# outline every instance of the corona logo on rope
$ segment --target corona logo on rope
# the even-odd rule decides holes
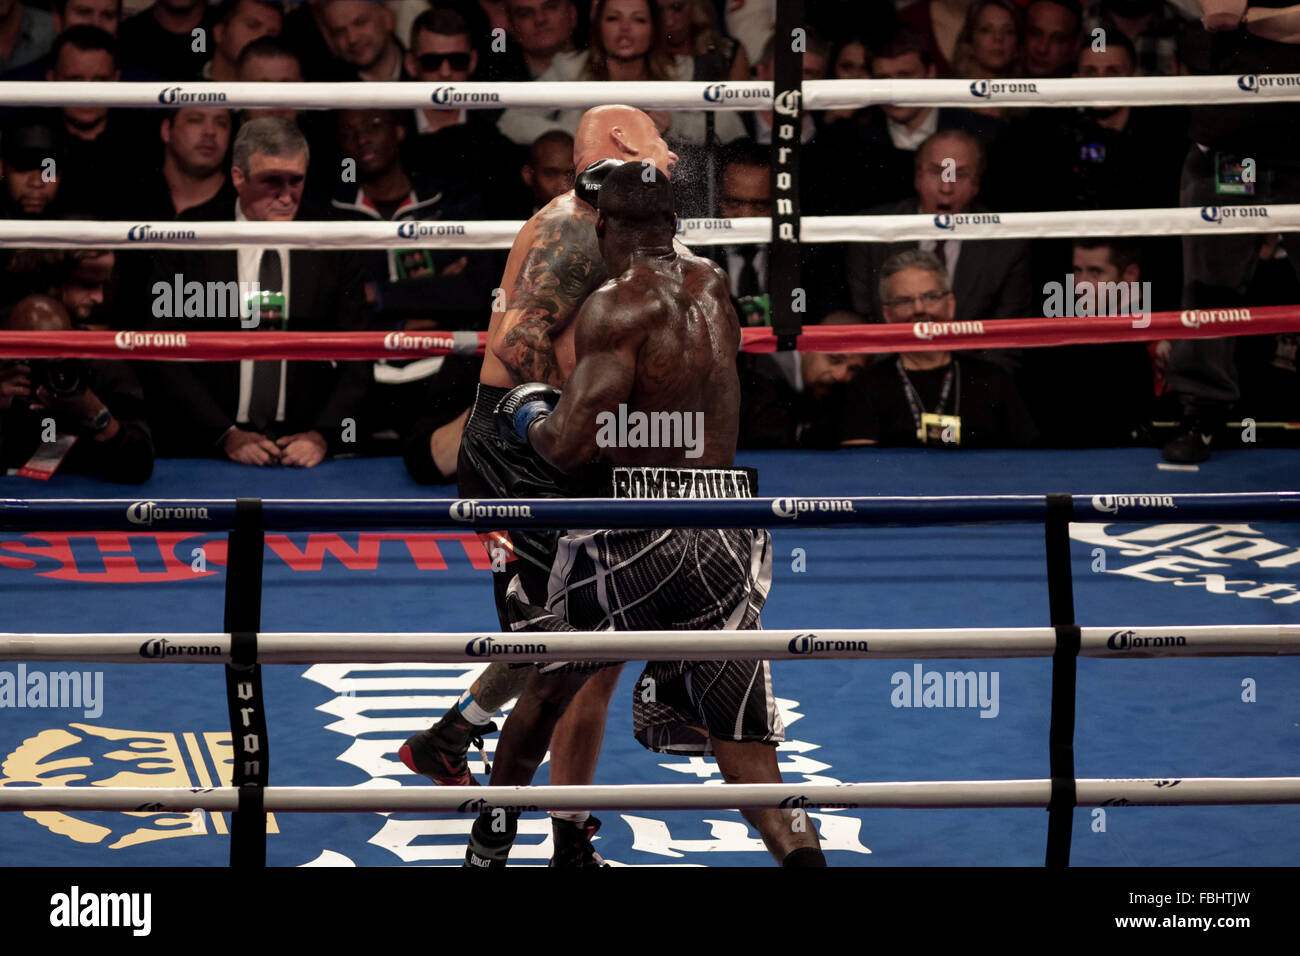
[[[714,83],[704,87],[703,96],[706,103],[718,103],[731,100],[740,100],[761,101],[769,99],[770,95],[766,90],[758,89],[733,89],[726,83]]]
[[[790,640],[787,649],[792,653],[802,655],[809,655],[829,651],[843,651],[848,650],[864,652],[868,650],[868,642],[861,640],[822,640],[817,638],[815,634],[801,634]]]
[[[780,809],[801,809],[807,807],[826,809],[855,809],[861,806],[856,803],[825,803],[813,801],[809,801],[806,795],[802,794],[785,798],[779,804]]]
[[[1268,208],[1264,206],[1222,206],[1208,205],[1201,207],[1200,213],[1201,217],[1205,222],[1220,223],[1225,219],[1240,218],[1268,218]]]
[[[0,764],[0,786],[64,787],[85,785],[198,789],[231,785],[232,751],[229,732],[181,733],[118,729],[73,722],[65,728],[48,728],[21,742]],[[201,811],[154,811],[155,804],[143,804],[148,808],[130,812],[83,811],[29,811],[22,814],[56,835],[66,837],[80,844],[99,844],[115,851],[170,838],[229,833],[223,815]],[[279,833],[274,815],[268,814],[268,833]],[[198,779],[191,777],[190,764]]]
[[[1094,509],[1099,512],[1117,515],[1121,507],[1149,507],[1172,508],[1177,508],[1171,495],[1143,495],[1139,496],[1123,495],[1094,495],[1091,502]]]
[[[139,656],[144,659],[162,659],[168,657],[199,657],[222,656],[224,653],[221,647],[214,645],[206,645],[184,642],[173,642],[161,637],[143,642],[139,650]]]
[[[455,501],[450,505],[449,514],[452,519],[466,522],[485,517],[491,518],[514,517],[533,518],[531,507],[526,505],[507,505],[485,504],[477,500],[462,500]]]
[[[462,236],[466,235],[464,226],[460,224],[436,224],[407,221],[397,225],[397,237],[406,239],[433,236]]]
[[[158,103],[163,104],[206,103],[222,103],[227,102],[227,95],[223,92],[204,91],[200,92],[187,92],[183,87],[177,86],[162,88],[158,95]]]
[[[1166,635],[1141,636],[1138,631],[1131,630],[1115,631],[1107,640],[1107,647],[1112,650],[1135,650],[1146,647],[1186,646],[1187,638],[1182,635]]]
[[[452,86],[439,86],[434,89],[431,95],[431,102],[436,105],[464,104],[469,103],[500,103],[500,95],[495,92],[463,92]]]
[[[774,499],[771,506],[774,514],[778,517],[785,518],[797,517],[799,514],[810,513],[846,512],[851,513],[855,511],[852,501],[847,499],[809,499],[785,497]]]
[[[933,223],[936,228],[954,232],[959,225],[1000,224],[1000,215],[991,213],[981,214],[958,214],[940,213],[933,216]]]
[[[1238,309],[1210,310],[1185,310],[1180,313],[1180,321],[1183,326],[1190,328],[1198,328],[1204,325],[1223,323],[1252,322],[1252,316],[1249,307]]]
[[[970,92],[972,96],[981,99],[992,99],[996,94],[1015,93],[1031,93],[1037,95],[1036,83],[1030,82],[1001,82],[980,79],[970,83]]]
[[[686,235],[693,232],[729,230],[735,228],[732,220],[728,218],[705,218],[683,219],[678,217],[676,224],[676,235]]]
[[[118,331],[114,337],[114,343],[117,348],[128,351],[133,350],[138,347],[188,347],[187,334],[173,332],[159,333]]]
[[[1300,74],[1284,74],[1268,75],[1246,74],[1237,77],[1237,85],[1243,92],[1256,93],[1267,87],[1293,87],[1300,86]]]
[[[133,524],[151,526],[155,520],[210,520],[208,508],[203,506],[167,507],[158,505],[155,501],[137,501],[127,506],[126,513],[127,520]]]
[[[464,813],[482,813],[496,810],[500,810],[510,813],[539,812],[538,806],[526,805],[513,806],[503,805],[498,806],[483,799],[464,801],[457,808],[457,812]]]
[[[967,322],[918,322],[913,324],[913,333],[916,338],[924,340],[931,340],[935,337],[949,335],[981,335],[985,334],[983,323],[979,321]]]
[[[383,341],[383,349],[392,351],[414,349],[451,349],[454,345],[452,338],[440,336],[421,336],[400,332],[390,332],[385,335]]]
[[[470,657],[477,658],[491,657],[501,655],[534,655],[547,653],[547,646],[542,643],[514,643],[494,641],[491,637],[474,638],[466,644],[466,652]]]
[[[196,232],[192,230],[157,230],[150,224],[139,224],[131,226],[128,230],[127,235],[128,241],[166,240],[187,239],[191,240],[197,238]]]

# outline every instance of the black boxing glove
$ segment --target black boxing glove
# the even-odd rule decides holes
[[[511,388],[493,410],[498,433],[502,439],[513,445],[528,445],[528,430],[530,426],[550,414],[560,399],[561,391],[555,387],[541,383],[528,383]]]
[[[598,208],[599,192],[603,180],[616,168],[624,164],[624,161],[615,159],[602,159],[593,163],[577,176],[575,182],[575,195],[594,208]]]

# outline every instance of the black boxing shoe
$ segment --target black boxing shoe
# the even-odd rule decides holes
[[[473,825],[463,867],[472,869],[505,867],[517,833],[518,814],[493,812],[480,815]]]
[[[602,823],[592,815],[586,821],[579,823],[552,817],[553,833],[553,854],[548,866],[565,868],[584,867],[610,867],[594,849],[592,841]]]
[[[407,768],[430,779],[436,784],[443,786],[472,786],[478,784],[468,767],[466,756],[471,742],[478,748],[490,775],[491,769],[484,751],[482,735],[498,730],[493,721],[482,725],[470,725],[454,705],[433,727],[410,736],[398,750],[398,756]]]
[[[1162,454],[1164,460],[1174,463],[1200,463],[1208,460],[1212,455],[1213,434],[1205,431],[1200,426],[1192,425],[1187,427],[1163,447]]]

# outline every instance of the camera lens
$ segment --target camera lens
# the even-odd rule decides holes
[[[86,390],[86,368],[81,361],[74,359],[64,359],[62,360],[49,360],[42,363],[39,376],[50,393],[59,398],[74,398]]]

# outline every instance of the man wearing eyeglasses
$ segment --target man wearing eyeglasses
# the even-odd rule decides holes
[[[935,239],[886,243],[858,243],[849,246],[845,262],[853,309],[873,322],[886,321],[877,289],[884,261],[902,251],[919,248],[937,255],[952,279],[956,301],[954,319],[958,321],[1028,317],[1032,308],[1028,242],[1013,239],[975,240],[964,238],[957,216],[990,212],[976,202],[985,165],[985,153],[977,138],[964,131],[951,129],[938,131],[925,140],[915,154],[913,197],[873,208],[868,212],[886,215],[924,214],[933,218]]]
[[[974,447],[1023,447],[1037,438],[1035,426],[1008,373],[967,353],[957,354],[947,350],[919,350],[885,357],[848,382],[838,430],[841,444],[951,448]],[[912,249],[891,257],[882,267],[879,293],[887,323],[912,323],[919,341],[932,341],[963,329],[953,318],[958,310],[945,267],[934,253]]]
[[[415,110],[413,128],[403,148],[407,166],[444,181],[466,181],[488,198],[486,219],[516,219],[518,207],[528,199],[517,172],[525,160],[525,152],[500,134],[494,126],[500,110],[467,109],[453,106],[445,108],[426,108]],[[450,86],[466,82],[477,69],[478,61],[466,20],[455,10],[436,8],[421,13],[412,24],[405,69],[418,81]]]

